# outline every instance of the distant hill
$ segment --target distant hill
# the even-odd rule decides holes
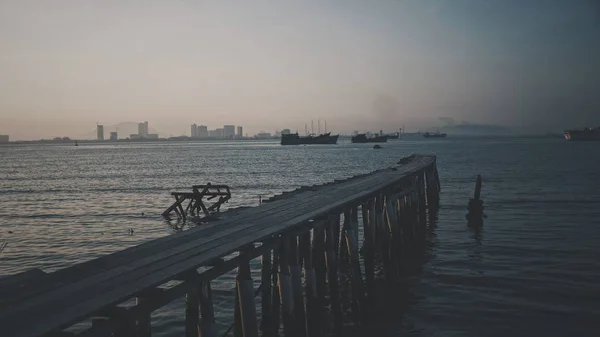
[[[476,124],[472,124],[464,124],[450,125],[440,128],[440,132],[445,132],[449,134],[477,135],[511,135],[515,133],[511,128],[506,127],[497,125]]]

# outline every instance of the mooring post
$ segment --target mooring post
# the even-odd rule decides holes
[[[273,337],[274,335],[272,328],[272,319],[273,311],[272,313],[271,283],[272,277],[271,273],[272,269],[271,256],[271,250],[269,249],[263,253],[261,259],[262,264],[261,268],[261,312],[262,316],[261,321],[261,331],[263,337]]]
[[[331,306],[331,310],[333,314],[334,331],[336,335],[341,336],[342,334],[342,315],[339,291],[338,270],[337,266],[336,247],[335,241],[336,239],[335,228],[339,228],[340,219],[339,218],[339,213],[330,217],[326,230],[326,261],[330,295]]]
[[[367,309],[370,310],[373,303],[375,303],[375,289],[374,266],[375,263],[374,258],[374,238],[372,218],[372,207],[373,201],[369,201],[361,205],[363,222],[363,248],[364,256],[365,274],[367,290],[367,298],[368,304]]]
[[[294,336],[296,329],[295,322],[293,314],[295,305],[294,300],[294,294],[290,271],[289,254],[290,249],[289,244],[290,239],[286,237],[281,237],[281,246],[279,258],[279,267],[280,269],[278,282],[281,301],[282,315],[285,337],[290,337]]]
[[[239,304],[243,337],[258,337],[257,319],[256,310],[254,299],[254,287],[251,275],[249,260],[246,259],[240,263],[238,267],[237,284],[237,288],[239,299]]]
[[[302,272],[299,255],[298,246],[298,238],[294,236],[289,239],[289,256],[290,270],[294,300],[294,316],[296,331],[303,337],[306,333],[306,320],[303,291],[302,282]]]
[[[197,279],[195,274],[186,281],[190,283],[189,289],[186,296],[186,302],[185,333],[186,337],[199,337],[199,296],[197,284],[196,285]]]

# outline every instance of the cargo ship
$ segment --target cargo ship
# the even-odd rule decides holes
[[[579,130],[565,130],[564,135],[565,139],[571,141],[600,141],[600,127],[594,127],[592,128],[586,128]]]
[[[292,133],[288,134],[281,134],[281,145],[311,145],[318,144],[322,145],[327,144],[337,144],[337,142],[339,135],[332,135],[329,133],[321,134],[316,136],[311,134],[306,136],[301,136],[297,133]]]
[[[444,138],[448,135],[446,133],[442,133],[438,132],[434,133],[426,132],[422,135],[426,138]]]
[[[368,138],[366,134],[357,134],[351,138],[351,142],[354,143],[382,143],[387,142],[389,136],[385,135],[381,135],[377,136],[369,137]]]

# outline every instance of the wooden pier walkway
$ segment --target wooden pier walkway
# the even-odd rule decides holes
[[[215,278],[237,268],[237,278],[235,336],[275,336],[282,325],[284,336],[320,336],[330,332],[341,334],[343,321],[340,299],[338,262],[348,261],[350,268],[352,311],[355,320],[361,320],[374,298],[375,266],[381,264],[386,278],[392,279],[400,274],[406,250],[420,235],[427,205],[437,205],[440,188],[435,156],[414,155],[402,160],[394,167],[322,185],[301,188],[269,199],[261,206],[241,210],[218,221],[203,225],[51,273],[28,272],[3,279],[0,283],[0,335],[16,337],[61,336],[150,336],[150,313],[178,298],[186,297],[186,336],[216,336],[210,284]],[[261,309],[258,314],[255,305],[255,290],[250,275],[249,260],[262,255]],[[69,328],[75,324],[91,320],[91,327],[75,334]],[[363,233],[362,260],[359,256],[359,231]],[[163,285],[174,279],[182,282],[168,288]],[[124,307],[118,305],[135,298],[135,305]],[[332,323],[323,321],[326,312],[332,312]],[[363,228],[359,229],[358,212],[361,208]],[[223,259],[236,251],[240,254],[228,259]]]

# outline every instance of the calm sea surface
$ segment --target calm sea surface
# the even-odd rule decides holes
[[[399,158],[414,153],[437,153],[442,189],[438,224],[431,233],[427,258],[420,272],[405,283],[409,301],[403,310],[392,307],[380,319],[362,328],[382,336],[416,335],[421,336],[600,336],[600,143],[565,142],[559,139],[487,138],[465,138],[451,137],[443,140],[410,139],[387,142],[382,150],[373,150],[369,144],[352,144],[344,140],[335,146],[283,147],[274,142],[168,143],[64,146],[60,145],[0,146],[0,240],[9,242],[0,256],[0,276],[35,268],[49,272],[172,233],[176,229],[159,215],[171,201],[168,192],[207,182],[229,184],[234,195],[228,207],[257,205],[259,195],[266,196],[303,185],[321,183],[393,165]],[[483,197],[488,217],[480,234],[467,229],[465,221],[466,206],[477,174],[483,174]],[[153,314],[153,333],[164,336],[182,335],[184,305],[178,301]],[[225,330],[232,321],[233,275],[226,275],[214,286],[219,326]]]

